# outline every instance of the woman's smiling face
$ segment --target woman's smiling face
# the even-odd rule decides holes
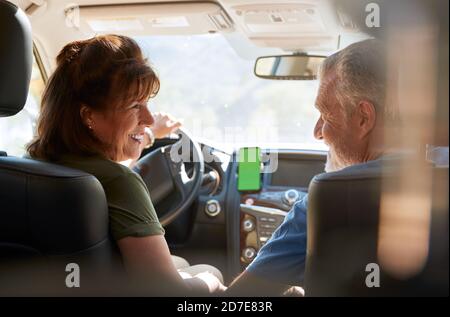
[[[106,156],[110,159],[117,162],[139,158],[144,140],[144,130],[152,124],[154,120],[147,106],[147,100],[135,101],[125,105],[107,109],[103,111],[92,111],[90,115],[91,119],[90,123],[92,132],[107,148]]]

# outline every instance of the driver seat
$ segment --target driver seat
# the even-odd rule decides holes
[[[101,183],[93,176],[81,171],[30,159],[8,156],[6,152],[0,151],[0,296],[25,295],[66,295],[73,296],[97,294],[107,294],[111,287],[111,274],[120,268],[116,247],[109,235],[107,202]],[[0,0],[0,82],[0,117],[13,116],[25,106],[30,80],[32,65],[32,41],[31,28],[25,13],[11,3],[4,0]],[[80,287],[75,287],[77,270],[67,264],[74,263],[78,266]],[[66,284],[68,279],[74,283]]]

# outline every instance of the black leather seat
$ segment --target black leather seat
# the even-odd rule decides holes
[[[380,287],[367,288],[365,281],[369,273],[365,271],[368,263],[380,263],[377,256],[380,202],[384,181],[394,185],[398,178],[398,161],[390,160],[381,165],[371,162],[337,172],[317,175],[311,182],[309,189],[308,213],[307,254],[305,278],[305,296],[419,296],[448,295],[448,204],[442,203],[442,195],[448,195],[448,168],[431,168],[433,189],[429,250],[428,259],[423,270],[411,278],[404,279],[387,274],[380,264]]]
[[[0,156],[0,295],[85,295],[105,290],[110,277],[118,262],[114,243],[109,239],[107,202],[101,185],[95,177],[84,172],[52,164],[24,158],[10,157],[3,151]],[[0,116],[11,116],[22,110],[26,102],[32,67],[32,44],[31,29],[26,16],[22,11],[7,1],[0,0]],[[66,265],[70,263],[77,263],[80,268],[80,289],[67,288],[65,281],[67,274]]]

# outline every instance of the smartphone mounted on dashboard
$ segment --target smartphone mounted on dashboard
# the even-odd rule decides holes
[[[238,182],[237,186],[239,191],[259,191],[261,188],[261,149],[258,147],[244,147],[239,150],[238,161]]]

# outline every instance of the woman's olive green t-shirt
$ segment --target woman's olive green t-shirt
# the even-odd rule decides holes
[[[93,175],[99,180],[105,192],[109,211],[109,224],[111,233],[116,241],[128,236],[139,237],[164,234],[164,230],[159,221],[147,188],[141,177],[136,173],[127,167],[112,161],[99,157],[81,157],[64,155],[58,163],[65,166],[81,170]]]

